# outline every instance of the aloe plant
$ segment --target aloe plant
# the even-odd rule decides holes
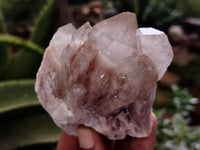
[[[41,106],[34,91],[35,80],[22,80],[2,81],[7,79],[28,78],[34,78],[40,64],[44,52],[44,48],[48,43],[50,38],[55,30],[54,29],[56,25],[56,6],[54,0],[48,0],[47,4],[42,10],[38,19],[37,24],[29,40],[25,40],[19,37],[14,36],[7,33],[5,24],[1,12],[0,13],[0,81],[1,79],[0,85],[0,149],[4,150],[29,149],[46,149],[51,150],[55,149],[57,141],[61,133],[61,131],[53,122],[49,116]],[[14,47],[22,50],[15,56],[11,56],[10,49],[7,47]]]
[[[23,80],[19,81],[9,81],[0,83],[0,123],[1,121],[0,128],[0,149],[4,150],[8,150],[37,145],[46,145],[56,143],[61,133],[61,131],[53,122],[50,118],[48,114],[44,111],[40,104],[34,91],[34,86],[35,80]],[[55,147],[55,144],[52,145]]]
[[[14,57],[11,59],[7,67],[1,76],[1,80],[17,79],[30,78],[35,78],[35,75],[38,69],[42,59],[42,55],[36,52],[37,53],[31,53],[33,52],[31,47],[28,48],[21,45],[21,49],[19,53]],[[36,26],[29,40],[32,41],[27,43],[33,43],[28,46],[32,46],[37,44],[42,47],[43,47],[47,46],[50,39],[55,31],[56,24],[57,20],[57,11],[56,7],[55,2],[54,0],[48,0],[47,4],[45,6],[42,10],[38,19],[37,20]],[[39,48],[38,51],[41,51],[41,48]]]
[[[34,105],[39,105],[39,101],[37,99],[36,95],[34,91],[34,80],[23,80],[21,81],[14,81],[0,82],[0,115],[7,112],[26,107]]]
[[[55,27],[58,23],[58,12],[55,0],[49,0],[45,7],[43,9],[40,13],[39,17],[38,18],[37,23],[30,37],[30,40],[43,47],[44,47],[48,46],[48,42],[49,42],[52,36],[54,31],[55,31]]]
[[[29,52],[37,53],[41,55],[43,55],[44,51],[44,49],[38,45],[33,42],[24,40],[23,39],[12,35],[6,34],[0,34],[0,45],[7,45],[16,47],[23,48]]]
[[[9,60],[9,49],[8,47],[1,44],[0,45],[0,76],[1,74],[1,73],[6,66]],[[0,8],[0,33],[6,33],[6,29],[4,21],[1,10]]]

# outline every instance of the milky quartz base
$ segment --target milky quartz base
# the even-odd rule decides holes
[[[87,22],[77,30],[72,24],[68,24],[58,29],[45,52],[41,66],[38,72],[35,88],[39,99],[42,105],[50,115],[58,126],[62,128],[67,134],[77,135],[77,128],[82,124],[92,128],[111,139],[122,139],[127,135],[134,137],[145,137],[150,134],[152,125],[151,116],[152,106],[155,94],[157,82],[162,76],[171,62],[173,55],[170,45],[166,36],[163,32],[150,28],[138,28],[135,14],[126,12],[103,21],[92,27]]]

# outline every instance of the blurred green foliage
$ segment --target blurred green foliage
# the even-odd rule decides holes
[[[179,8],[181,12],[182,10],[183,15],[186,17],[195,17],[199,18],[200,16],[200,10],[199,8],[200,4],[200,0],[178,0],[180,1],[179,4]]]
[[[53,122],[49,116],[41,106],[34,91],[34,86],[35,80],[23,80],[27,78],[35,78],[36,73],[41,62],[45,47],[48,45],[50,39],[55,31],[58,22],[57,17],[58,13],[56,4],[54,0],[45,0],[41,1],[27,0],[0,0],[0,7],[2,8],[3,16],[0,10],[0,88],[0,129],[0,149],[5,150],[19,149],[23,150],[28,149],[46,149],[51,150],[55,149],[56,143],[61,133],[61,131]],[[7,33],[6,27],[9,26],[8,31],[12,26],[25,21],[29,22],[35,20],[35,25],[32,31],[29,39],[24,39]],[[17,49],[17,54],[14,54],[13,50]],[[24,79],[22,80],[15,80],[17,79]],[[39,14],[39,10],[41,10]]]
[[[31,41],[27,41],[22,39],[18,37],[7,34],[0,34],[0,41],[1,45],[6,45],[13,46],[21,48],[25,48],[23,49],[26,50],[30,52],[39,53],[37,54],[43,55],[44,51],[44,49],[38,45]]]
[[[191,64],[188,64],[187,68],[187,72],[185,73],[183,77],[182,83],[184,86],[199,85],[200,87],[200,68],[199,70],[200,66],[200,56],[196,56],[190,63]]]
[[[158,28],[158,29],[166,31],[170,24],[175,21],[179,20],[182,16],[182,12],[179,11],[177,6],[179,5],[179,0],[167,0],[163,1],[157,0],[142,0],[144,1],[138,0],[113,0],[113,2],[118,10],[118,11],[122,12],[123,11],[131,11],[136,13],[137,15],[139,26],[146,26]]]
[[[2,44],[0,44],[0,76],[2,71],[3,71],[9,60],[9,51],[8,47],[7,47]],[[3,16],[0,8],[0,34],[2,33],[6,33],[6,29]]]
[[[15,26],[20,23],[27,22],[32,22],[32,21],[38,14],[38,13],[42,8],[47,1],[48,0],[42,0],[38,1],[32,0],[0,0],[0,6],[4,14],[5,21],[9,29],[13,26]]]
[[[157,142],[155,148],[155,150],[199,150],[200,148],[200,143],[199,145],[200,137],[200,127],[190,127],[188,126],[189,120],[189,113],[194,110],[194,104],[200,103],[198,99],[193,97],[186,89],[180,89],[180,88],[176,86],[172,86],[173,97],[173,101],[166,107],[162,109],[156,110],[155,111],[156,116],[157,114],[158,123],[156,136]]]
[[[200,4],[200,0],[149,0],[109,0],[111,1],[115,4],[115,6],[119,12],[128,11],[135,12],[137,15],[139,26],[145,26],[154,27],[164,31],[167,31],[168,27],[173,23],[181,23],[182,20],[187,17],[195,17],[199,18],[200,16],[200,10],[199,8]]]
[[[45,48],[48,44],[48,43],[56,29],[57,25],[57,16],[58,14],[56,5],[54,0],[51,0],[47,1],[45,6],[44,6],[39,14],[39,16],[37,19],[36,24],[33,31],[30,36],[30,41],[25,42],[29,45],[29,48],[25,47],[23,47],[23,43],[21,46],[22,50],[15,56],[11,58],[4,68],[4,69],[0,74],[1,75],[0,80],[16,79],[31,78],[35,78],[36,73],[41,62],[42,58],[41,52],[40,53],[32,53],[33,47],[37,47],[39,48],[39,46]],[[11,0],[9,4],[8,1],[2,1],[3,4],[16,5],[16,6],[21,5],[21,1],[18,0],[14,1],[14,3],[13,4]],[[30,4],[26,3],[24,3],[23,2],[23,7],[29,6],[30,7],[33,2],[33,1],[32,0]],[[11,38],[7,38],[7,43],[9,39],[10,41],[12,36],[8,36]],[[37,49],[40,51],[43,49],[41,48]],[[23,11],[25,7],[22,11],[21,13],[25,13]],[[6,41],[1,42],[5,44]],[[14,6],[10,7],[14,9]],[[34,1],[35,4],[37,2],[35,1]],[[38,6],[41,3],[39,2]],[[18,41],[20,40],[15,40]]]
[[[35,80],[19,80],[17,81],[8,81],[0,83],[0,123],[1,121],[0,128],[1,128],[0,133],[0,149],[4,150],[19,149],[25,149],[27,146],[30,150],[32,148],[29,146],[38,147],[39,144],[41,147],[49,147],[49,145],[52,145],[51,150],[55,147],[57,141],[61,133],[61,131],[53,122],[49,116],[44,110],[37,99],[36,93],[34,92],[34,88]]]

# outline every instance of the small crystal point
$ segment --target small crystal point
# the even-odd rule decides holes
[[[45,52],[43,60],[37,75],[35,89],[42,105],[50,115],[58,126],[62,128],[67,134],[77,135],[77,130],[80,125],[84,125],[92,128],[111,139],[122,139],[128,135],[135,137],[145,137],[149,135],[151,131],[152,123],[151,118],[152,106],[155,94],[158,79],[160,79],[172,60],[173,54],[167,38],[163,32],[150,28],[138,28],[135,14],[126,12],[105,20],[92,27],[87,22],[77,30],[70,24],[64,26],[58,29]]]
[[[93,28],[92,32],[90,33],[95,37],[99,39],[100,40],[104,39],[103,38],[104,37],[105,38],[104,41],[115,41],[128,47],[132,47],[136,49],[136,30],[138,27],[137,21],[136,19],[136,15],[133,13],[127,12],[125,12],[120,14],[105,20],[101,22],[96,24]],[[101,38],[98,38],[102,36],[104,36]],[[103,45],[99,46],[102,47]]]
[[[160,80],[163,75],[166,71],[172,60],[173,56],[171,45],[169,44],[167,36],[163,32],[153,28],[139,28],[136,33],[137,37],[137,43],[138,49],[140,49],[144,55],[148,56],[153,62],[156,65],[158,73],[158,80]]]

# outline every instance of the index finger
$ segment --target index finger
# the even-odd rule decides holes
[[[79,149],[78,138],[74,136],[66,134],[67,133],[63,132],[62,133],[57,145],[57,150],[77,150]]]

